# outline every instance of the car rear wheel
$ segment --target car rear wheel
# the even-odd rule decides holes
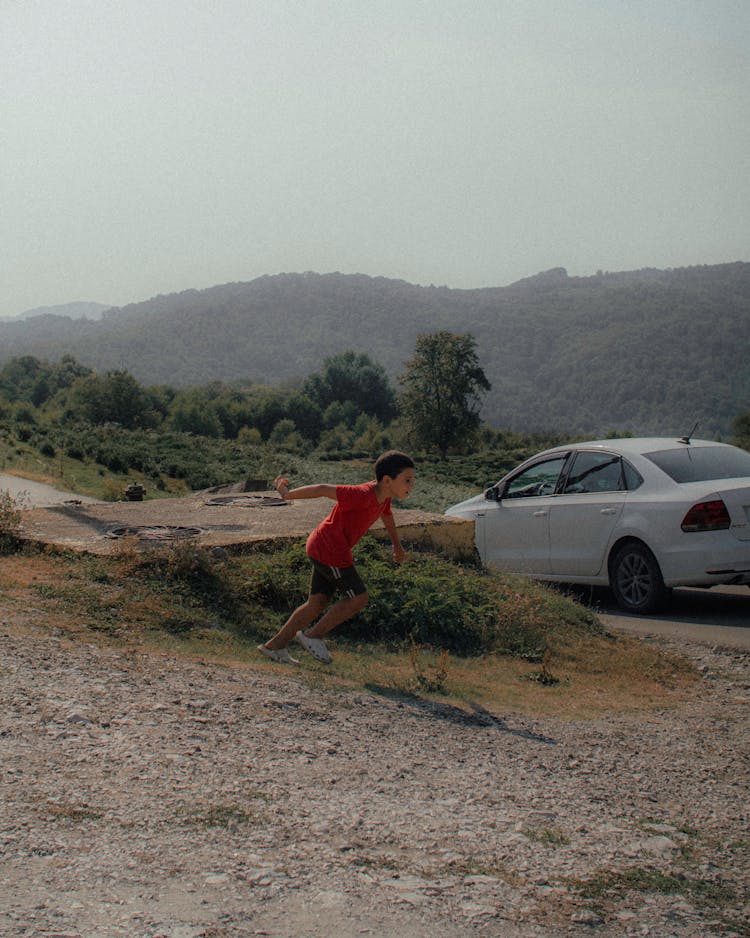
[[[619,548],[612,560],[610,571],[610,584],[617,603],[624,611],[637,614],[652,613],[664,607],[670,598],[671,592],[664,584],[658,563],[649,549],[641,542],[630,542]]]

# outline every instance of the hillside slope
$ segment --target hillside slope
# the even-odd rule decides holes
[[[319,368],[325,356],[348,349],[368,352],[396,379],[413,350],[417,334],[445,329],[472,333],[477,339],[480,360],[493,387],[485,402],[484,418],[495,426],[523,430],[561,429],[571,433],[598,434],[613,428],[641,433],[685,433],[698,421],[701,435],[727,434],[733,417],[750,408],[750,263],[737,263],[662,271],[650,269],[577,278],[558,268],[506,287],[456,290],[361,275],[285,274],[164,296],[106,312],[98,322],[49,315],[0,324],[0,362],[23,353],[54,361],[66,352],[99,371],[126,367],[142,382],[178,385],[246,379],[272,383],[303,377]]]

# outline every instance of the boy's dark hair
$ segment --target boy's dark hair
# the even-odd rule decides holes
[[[377,460],[375,464],[376,481],[380,482],[385,475],[394,478],[402,471],[409,468],[414,468],[414,461],[407,454],[393,449],[382,454]]]

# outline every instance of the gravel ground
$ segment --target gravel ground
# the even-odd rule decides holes
[[[54,938],[220,938],[230,936],[425,938],[648,935],[663,936],[749,935],[748,717],[750,659],[742,652],[697,645],[680,646],[704,674],[695,697],[679,709],[571,722],[398,700],[379,690],[342,695],[307,688],[287,668],[260,661],[257,668],[204,664],[77,641],[46,628],[39,615],[3,612],[0,606],[0,935]],[[601,885],[594,896],[581,892],[584,881]]]

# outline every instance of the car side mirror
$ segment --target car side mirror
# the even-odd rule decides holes
[[[500,501],[500,494],[499,490],[497,486],[493,486],[485,491],[485,499],[492,501]]]

